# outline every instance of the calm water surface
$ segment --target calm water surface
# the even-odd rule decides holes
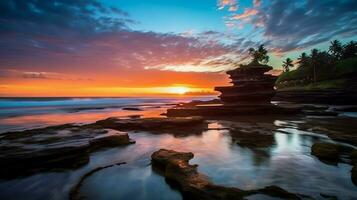
[[[352,183],[350,175],[351,165],[341,163],[333,165],[319,161],[316,157],[310,155],[310,148],[313,143],[320,140],[329,140],[326,136],[299,130],[299,123],[305,123],[305,119],[292,117],[286,118],[263,116],[265,117],[247,117],[247,119],[210,120],[209,130],[203,131],[202,134],[183,137],[176,137],[170,133],[164,134],[152,134],[148,132],[129,132],[131,138],[136,140],[136,144],[122,147],[108,149],[92,153],[89,164],[78,169],[59,172],[50,172],[37,174],[12,180],[0,180],[0,199],[67,199],[70,188],[77,183],[81,176],[94,168],[124,161],[128,163],[123,165],[111,167],[98,172],[86,179],[80,191],[89,199],[136,199],[140,200],[149,199],[182,199],[181,194],[165,182],[164,178],[151,169],[150,157],[153,152],[161,148],[193,152],[195,156],[190,163],[199,165],[198,170],[208,175],[214,183],[246,189],[254,189],[272,185],[277,185],[289,191],[313,196],[317,199],[323,199],[320,194],[335,196],[341,199],[357,199],[357,187]],[[59,118],[63,118],[67,123],[77,118],[77,122],[85,122],[93,120],[97,117],[109,116],[113,114],[121,116],[130,115],[134,113],[146,116],[157,116],[166,106],[159,107],[151,106],[143,107],[143,111],[123,111],[119,108],[103,110],[88,110],[71,113],[48,113],[14,116],[13,119],[4,117],[1,121],[2,125],[17,121],[20,127],[32,122],[33,119],[41,119],[41,122],[48,120],[49,124],[60,121]],[[239,146],[231,137],[228,130],[221,130],[215,129],[227,127],[239,121],[255,121],[278,126],[272,133],[273,145],[265,148],[251,148]],[[262,195],[255,195],[253,199],[268,199]],[[47,117],[51,115],[56,115],[55,120]],[[30,121],[22,121],[26,116]],[[21,126],[21,122],[27,123]]]

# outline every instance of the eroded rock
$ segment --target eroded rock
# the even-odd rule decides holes
[[[262,133],[258,131],[253,131],[255,130],[248,131],[236,129],[234,129],[230,131],[233,140],[238,144],[243,147],[254,148],[264,148],[271,147],[274,143],[275,145],[275,140],[272,133]]]
[[[16,132],[11,132],[3,134],[0,143],[0,178],[10,178],[45,170],[76,168],[89,162],[89,152],[102,148],[118,146],[132,143],[127,133],[109,129],[96,129],[77,125],[68,124],[64,125],[43,128]]]
[[[336,141],[340,142],[349,143],[347,144],[357,145],[357,136],[356,132],[357,128],[357,119],[355,118],[346,117],[340,116],[342,117],[326,118],[307,118],[303,119],[307,122],[298,124],[298,128],[301,130],[304,130],[316,133],[318,133],[326,135],[330,138]]]
[[[312,145],[311,150],[311,154],[323,160],[338,161],[340,153],[340,150],[336,144],[330,143],[316,143]]]
[[[356,165],[352,168],[351,173],[351,178],[353,183],[357,186],[357,165]]]
[[[244,199],[244,197],[255,194],[265,194],[269,196],[279,197],[287,199],[300,199],[300,196],[296,194],[290,193],[279,187],[275,186],[269,186],[262,189],[245,191],[238,188],[220,186],[214,184],[209,181],[208,177],[202,174],[197,171],[197,165],[190,165],[189,160],[195,156],[191,153],[177,152],[172,150],[160,149],[151,155],[153,168],[161,172],[164,177],[178,185],[179,188],[183,195],[184,199],[207,200],[236,200]]]
[[[142,109],[135,107],[125,107],[123,108],[122,109],[122,110],[133,111],[142,111]]]
[[[353,150],[350,154],[350,159],[352,164],[357,165],[357,150]]]
[[[150,131],[156,133],[166,133],[166,132],[180,135],[201,134],[203,130],[207,128],[207,124],[203,118],[199,117],[171,117],[167,118],[139,118],[131,119],[109,118],[104,120],[96,121],[95,125],[105,128],[109,128],[117,130],[130,131],[134,130],[141,131]]]

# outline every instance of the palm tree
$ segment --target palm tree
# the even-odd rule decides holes
[[[269,56],[266,54],[268,53],[264,46],[265,45],[261,45],[257,48],[259,49],[250,48],[249,50],[249,54],[252,58],[252,62],[254,63],[258,63],[263,62],[261,63],[265,64],[269,62]]]
[[[303,52],[298,59],[299,68],[300,67],[304,67],[308,66],[309,62],[309,58],[305,52]]]
[[[319,51],[317,49],[313,49],[312,48],[310,57],[311,59],[311,64],[313,68],[313,76],[314,84],[316,84],[317,77],[316,70],[318,62]]]
[[[341,42],[337,40],[335,40],[330,42],[331,44],[329,48],[329,51],[335,60],[340,60],[342,56],[343,52],[343,48]]]
[[[282,65],[284,69],[285,72],[289,72],[289,68],[294,66],[293,61],[289,58],[287,58],[284,62],[283,60],[283,65]]]
[[[345,60],[347,58],[356,57],[357,55],[357,42],[354,41],[350,41],[348,44],[344,45],[343,50],[342,56]]]

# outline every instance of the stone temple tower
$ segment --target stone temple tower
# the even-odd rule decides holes
[[[235,105],[270,104],[271,99],[275,94],[274,84],[276,80],[276,77],[265,73],[271,70],[273,68],[270,66],[261,64],[257,62],[251,62],[250,64],[242,66],[233,70],[227,72],[231,80],[232,86],[215,87],[215,90],[221,92],[220,98],[224,104]]]

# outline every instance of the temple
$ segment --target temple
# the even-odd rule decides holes
[[[297,113],[301,110],[297,108],[291,108],[279,106],[272,104],[271,100],[275,93],[274,85],[277,77],[266,73],[267,72],[273,69],[271,66],[265,65],[253,60],[250,64],[242,65],[238,68],[227,72],[231,79],[232,86],[215,87],[215,90],[221,92],[219,99],[204,102],[196,101],[176,106],[176,107],[167,110],[166,116],[173,117],[201,116],[205,117],[247,115],[274,114],[290,114]]]
[[[227,72],[230,77],[232,85],[233,86],[217,87],[214,89],[222,93],[219,97],[224,104],[236,104],[240,105],[247,104],[270,104],[271,98],[275,95],[274,84],[276,80],[276,77],[265,73],[273,69],[271,66],[261,64],[257,62],[252,62],[247,65],[241,65],[241,67],[235,69]]]

